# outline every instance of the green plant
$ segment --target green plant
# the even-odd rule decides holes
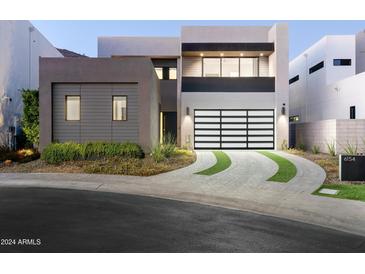
[[[231,163],[231,160],[227,154],[221,151],[213,151],[217,161],[214,165],[209,168],[196,173],[197,174],[202,175],[206,175],[210,176],[223,171],[229,167],[230,167]]]
[[[357,144],[354,145],[347,141],[347,143],[345,147],[344,146],[344,150],[345,154],[350,155],[357,155],[358,153],[358,148]]]
[[[285,150],[284,151],[288,149],[288,144],[286,139],[284,139],[281,144],[281,150]]]
[[[305,151],[305,145],[302,143],[301,143],[297,145],[297,149],[303,151]]]
[[[22,97],[24,108],[23,107],[22,128],[24,133],[26,137],[27,141],[37,146],[39,143],[39,94],[38,90],[22,89]]]
[[[42,152],[41,159],[45,161],[50,164],[57,164],[65,161],[86,160],[94,160],[98,159],[114,157],[127,158],[144,158],[144,153],[142,149],[139,145],[132,143],[127,142],[125,143],[117,143],[95,142],[91,142],[83,144],[80,144],[72,142],[67,142],[65,143],[53,143],[48,145]]]
[[[154,147],[151,152],[151,155],[154,161],[158,163],[159,162],[163,161],[165,158],[165,156],[162,149],[162,145],[158,145]]]
[[[333,141],[330,143],[326,143],[328,151],[328,152],[331,156],[335,156],[336,155],[335,144]]]
[[[176,149],[176,141],[174,137],[169,133],[164,136],[162,145],[161,146],[162,154],[167,158],[171,157],[174,153]]]
[[[312,151],[313,154],[317,154],[321,151],[320,150],[319,146],[315,145],[313,145],[312,150]]]

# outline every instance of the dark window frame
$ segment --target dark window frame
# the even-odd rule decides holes
[[[115,122],[121,122],[128,121],[128,96],[126,95],[112,95],[112,121]],[[122,120],[116,119],[114,119],[114,98],[116,97],[125,97],[126,101],[126,115],[125,119],[120,119]]]
[[[352,64],[352,59],[333,59],[333,66],[351,66]]]
[[[65,121],[70,122],[77,122],[81,121],[81,95],[65,95],[64,113],[64,117]],[[71,120],[67,119],[67,112],[68,114],[67,105],[67,98],[70,97],[78,97],[79,99],[79,119],[75,120]]]
[[[309,68],[309,74],[311,74],[323,68],[324,66],[324,61],[322,61],[313,66]]]
[[[356,106],[350,106],[350,119],[356,119]]]
[[[289,80],[289,85],[294,83],[298,81],[299,81],[300,77],[299,78],[299,74],[295,76],[290,79]]]

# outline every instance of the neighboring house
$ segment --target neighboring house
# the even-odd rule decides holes
[[[6,145],[14,139],[14,135],[18,130],[23,109],[21,93],[21,89],[37,89],[39,76],[39,56],[62,57],[59,51],[28,21],[0,21],[0,145]]]
[[[365,33],[361,32],[355,35],[333,35],[324,37],[289,63],[290,112],[291,130],[290,146],[303,144],[309,149],[316,145],[320,147],[321,151],[327,152],[327,144],[334,144],[338,153],[342,152],[348,144],[357,145],[360,149],[364,149],[365,127],[365,97],[364,93],[365,79]]]
[[[89,57],[85,55],[84,54],[80,54],[66,49],[62,49],[58,48],[56,49],[65,57]]]
[[[183,27],[180,37],[99,37],[98,42],[98,58],[40,58],[40,102],[41,148],[53,141],[70,141],[84,142],[94,140],[139,142],[147,152],[168,134],[175,137],[179,145],[199,149],[269,149],[280,148],[282,143],[288,142],[288,30],[286,24],[277,24],[273,26]]]

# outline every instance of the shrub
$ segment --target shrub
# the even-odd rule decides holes
[[[158,162],[156,163],[163,161],[165,158],[165,156],[162,149],[162,144],[161,146],[160,144],[156,146],[152,149],[151,154],[151,155],[155,162]]]
[[[174,137],[169,133],[164,137],[163,142],[163,143],[161,146],[162,154],[167,158],[171,157],[174,153],[176,149],[176,141]]]
[[[288,144],[286,139],[284,139],[281,144],[281,150],[286,151],[284,150],[288,150]]]
[[[347,142],[346,146],[344,148],[345,154],[350,155],[357,155],[358,153],[358,148],[357,144],[354,145],[348,142]]]
[[[301,143],[297,145],[297,149],[303,151],[305,151],[305,145]]]
[[[84,143],[86,144],[80,144],[72,142],[67,142],[65,143],[53,143],[48,145],[42,152],[41,159],[45,161],[50,164],[57,164],[65,161],[86,160],[94,160],[98,159],[114,157],[129,158],[144,158],[144,153],[142,149],[139,145],[132,143],[116,143],[94,142]]]
[[[23,111],[22,124],[22,128],[28,142],[32,144],[37,146],[39,143],[39,94],[38,90],[28,90],[30,89],[24,90],[23,88],[22,93],[22,98],[24,107]]]
[[[335,144],[333,141],[330,143],[325,144],[327,145],[328,152],[331,156],[335,156],[336,154],[335,148]]]
[[[313,154],[317,154],[321,151],[320,150],[319,146],[315,145],[313,145],[312,150],[312,151]]]

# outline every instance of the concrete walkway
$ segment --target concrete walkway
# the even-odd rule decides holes
[[[197,151],[197,162],[185,168],[167,173],[149,177],[77,174],[0,174],[0,186],[19,186],[64,188],[143,195],[219,206],[248,211],[296,220],[359,234],[365,235],[365,202],[345,200],[310,195],[311,193],[321,185],[325,178],[324,170],[312,162],[302,158],[282,152],[276,152],[290,159],[296,166],[298,170],[297,176],[287,183],[266,182],[266,180],[274,174],[278,168],[274,162],[266,157],[253,151],[225,151],[232,159],[231,167],[220,173],[211,176],[197,175],[193,173],[209,167],[215,163],[215,156],[209,151]]]

